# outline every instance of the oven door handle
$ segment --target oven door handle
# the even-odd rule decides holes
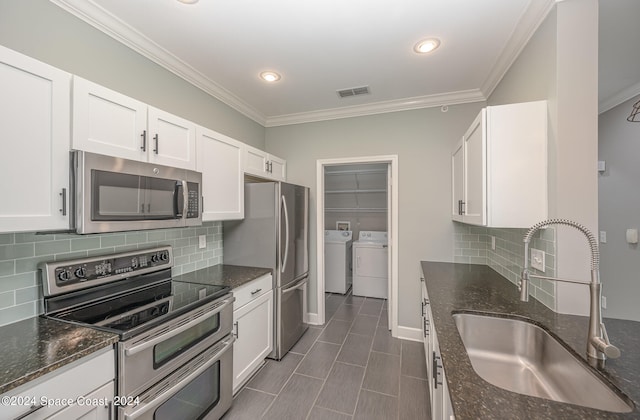
[[[154,396],[152,402],[140,404],[138,409],[124,415],[124,420],[133,420],[150,410],[155,409],[187,385],[214,364],[219,361],[224,354],[231,349],[235,340],[234,336],[228,336],[230,337],[222,341],[225,343],[223,348],[213,357],[186,377],[160,394]]]
[[[145,350],[146,349],[153,346],[158,343],[166,340],[185,331],[194,326],[214,316],[223,310],[235,300],[234,296],[219,302],[223,304],[218,306],[210,312],[204,315],[200,315],[186,323],[169,331],[144,341],[140,344],[125,350],[125,355],[130,356]]]

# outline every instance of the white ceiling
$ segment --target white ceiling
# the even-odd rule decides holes
[[[555,3],[551,0],[273,0],[269,2],[244,0],[201,0],[191,6],[172,0],[50,0],[265,126],[271,126],[485,100]],[[640,50],[632,44],[639,39],[638,0],[601,0],[601,22],[619,29],[603,41],[615,46],[599,49],[608,64],[600,67],[601,103],[615,101],[622,91],[628,92],[630,79],[637,85]],[[437,36],[443,43],[433,55],[419,56],[411,49],[420,39]],[[367,85],[371,94],[340,99],[336,90]],[[618,58],[622,49],[620,29],[623,21],[635,30],[624,41],[631,54],[623,60]],[[268,85],[257,77],[264,70],[278,71],[283,79]],[[630,55],[634,65],[622,65]],[[624,8],[634,5],[633,14]]]

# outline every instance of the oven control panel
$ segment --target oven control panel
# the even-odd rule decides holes
[[[142,250],[96,257],[89,257],[81,260],[59,261],[40,264],[39,268],[42,275],[43,285],[45,285],[45,294],[52,295],[118,280],[138,274],[142,274],[173,267],[172,249],[168,246],[164,247]]]

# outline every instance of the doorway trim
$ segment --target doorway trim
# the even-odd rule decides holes
[[[391,214],[391,223],[388,227],[388,233],[390,248],[389,260],[391,288],[391,295],[388,299],[388,309],[390,316],[390,329],[393,337],[398,337],[398,219],[398,155],[384,155],[380,156],[373,156],[327,159],[317,159],[316,210],[317,290],[317,299],[318,317],[317,321],[321,324],[325,324],[325,304],[324,293],[325,287],[324,264],[324,227],[325,223],[324,210],[324,190],[324,166],[331,166],[352,164],[385,163],[390,164],[391,181],[390,186],[391,206],[388,210]]]

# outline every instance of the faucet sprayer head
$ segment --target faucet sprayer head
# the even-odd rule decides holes
[[[520,300],[526,303],[529,299],[529,273],[527,269],[525,268],[522,272],[521,278],[520,279],[518,283],[518,289],[520,292]]]

